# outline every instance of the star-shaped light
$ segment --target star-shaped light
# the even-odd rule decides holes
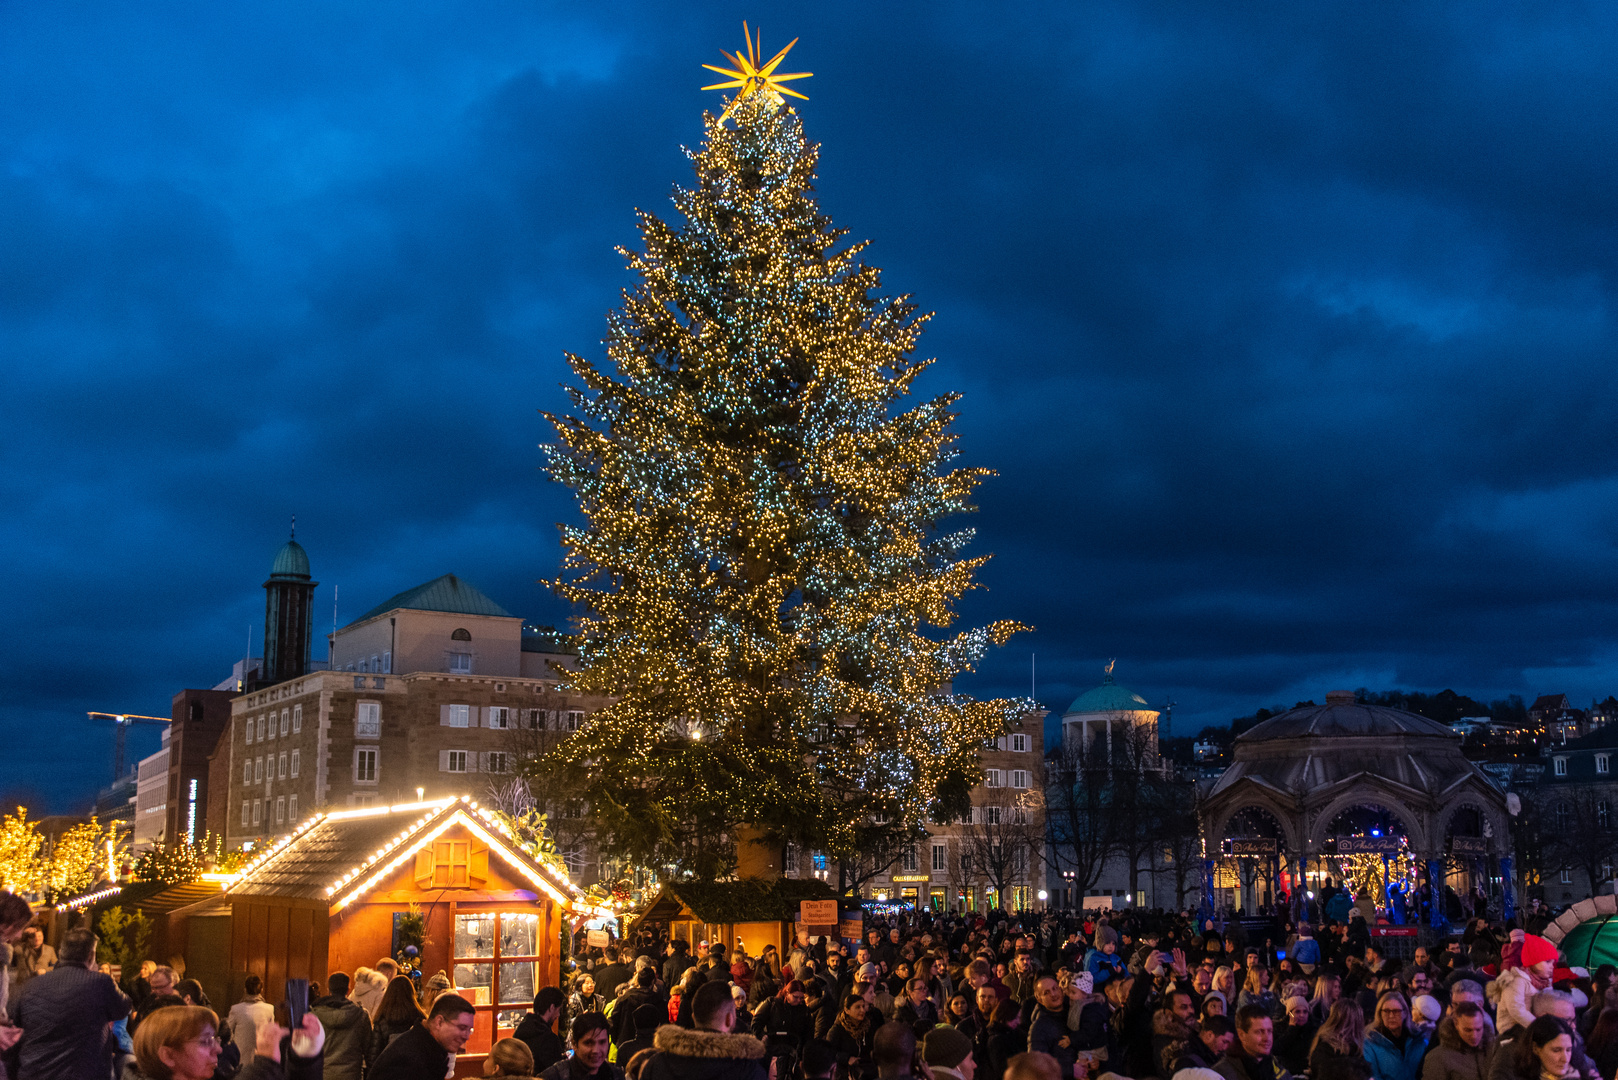
[[[777,74],[775,70],[797,42],[797,37],[766,63],[760,64],[762,55],[761,34],[756,40],[744,21],[745,55],[740,52],[733,54],[721,50],[723,55],[735,65],[734,70],[707,64],[700,65],[707,69],[730,77],[729,81],[703,87],[704,90],[739,88],[737,94],[720,117],[721,124],[741,102],[752,93],[760,91],[776,95],[787,95],[808,101],[808,97],[780,84],[787,81],[811,77],[811,72]]]

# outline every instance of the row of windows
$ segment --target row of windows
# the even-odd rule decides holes
[[[294,750],[289,753],[283,752],[278,757],[274,754],[244,761],[243,784],[252,784],[278,779],[297,778],[300,773],[301,751]]]
[[[440,754],[440,771],[454,773],[482,772],[487,773],[506,773],[510,771],[512,762],[510,755],[504,752],[483,752],[463,750],[442,750]]]
[[[985,774],[985,786],[990,787],[1008,786],[1002,782],[1007,781],[1011,788],[1022,790],[1029,788],[1030,774],[1027,770],[1009,770],[1004,773],[998,769],[986,769]]]
[[[1575,823],[1572,806],[1565,802],[1559,802],[1554,807],[1553,814],[1557,831],[1565,836],[1571,834],[1576,824],[1581,825],[1585,823]],[[1613,819],[1612,806],[1609,799],[1603,798],[1596,803],[1596,827],[1606,832],[1612,828]]]
[[[517,709],[502,706],[478,707],[465,704],[449,704],[441,707],[441,724],[448,727],[467,728],[478,726],[500,730],[508,730],[518,726],[526,730],[553,730],[567,733],[576,732],[585,719],[583,711],[569,710]]]
[[[1600,775],[1610,775],[1610,761],[1611,755],[1606,753],[1599,753],[1594,755],[1594,762],[1595,772]],[[1553,759],[1553,774],[1557,776],[1566,776],[1568,772],[1568,758],[1558,756]]]
[[[899,872],[907,874],[919,873],[919,849],[914,845],[901,852]],[[934,873],[945,873],[948,869],[947,846],[943,844],[934,844],[931,848],[930,870]],[[1027,874],[1028,852],[1024,845],[1016,845],[1010,853],[1013,873]],[[1004,845],[990,845],[990,853],[997,863],[1004,852]],[[963,852],[960,862],[963,874],[970,874],[970,856]]]
[[[272,804],[269,799],[243,800],[241,807],[241,823],[243,827],[252,826],[267,825],[271,823]],[[297,822],[298,806],[298,795],[278,796],[273,803],[273,824],[278,825]]]
[[[352,661],[347,664],[345,670],[352,672],[357,671],[363,673],[367,672],[383,674],[391,674],[391,651],[385,651],[379,655],[373,655],[368,659],[362,658],[357,661]]]
[[[983,749],[1027,753],[1030,747],[1029,738],[1026,734],[1013,734],[1009,736],[1001,736],[995,739],[986,740]]]
[[[259,715],[256,719],[248,716],[244,725],[246,745],[276,737],[278,727],[280,736],[285,737],[289,732],[300,733],[302,726],[302,704],[280,710],[279,717],[273,712]]]

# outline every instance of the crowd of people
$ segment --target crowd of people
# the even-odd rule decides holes
[[[574,1080],[1290,1080],[1618,1080],[1618,969],[1566,967],[1552,944],[1529,930],[1476,920],[1462,934],[1399,959],[1357,914],[1346,923],[1198,926],[1189,913],[904,914],[868,926],[861,942],[802,937],[792,949],[664,939],[650,926],[602,950],[577,944],[561,985],[541,987],[519,1021],[508,1009],[480,1067],[486,1076]],[[68,931],[47,959],[24,900],[0,892],[0,1065],[9,1080],[435,1080],[451,1076],[479,1024],[479,1011],[444,972],[414,979],[385,957],[372,968],[332,973],[290,1017],[266,1001],[257,976],[246,976],[244,996],[221,1017],[197,982],[148,961],[123,990],[96,960],[97,937],[86,928]]]

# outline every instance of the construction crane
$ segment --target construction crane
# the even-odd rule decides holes
[[[123,776],[126,748],[126,739],[128,728],[135,724],[158,725],[168,725],[173,722],[167,717],[146,716],[137,714],[115,714],[103,712],[89,711],[88,715],[91,720],[111,720],[115,725],[115,742],[113,762],[113,783],[116,784]]]

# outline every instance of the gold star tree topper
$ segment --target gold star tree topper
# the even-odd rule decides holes
[[[707,64],[700,66],[731,78],[727,81],[706,86],[702,90],[719,90],[737,87],[739,91],[720,117],[721,124],[745,98],[758,91],[773,95],[778,103],[782,94],[808,101],[807,96],[781,84],[788,81],[811,77],[812,73],[777,73],[776,69],[797,42],[797,37],[766,63],[759,63],[762,56],[761,33],[755,38],[744,21],[745,56],[742,52],[732,54],[721,50],[722,54],[733,63],[734,68],[724,68]]]

